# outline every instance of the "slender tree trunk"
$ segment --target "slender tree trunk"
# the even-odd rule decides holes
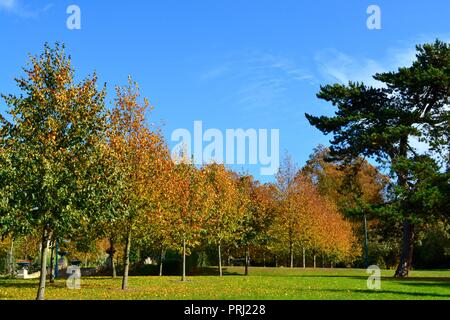
[[[245,276],[248,276],[249,262],[249,248],[247,244],[245,251]]]
[[[221,248],[221,244],[219,241],[218,247],[218,251],[219,267],[219,276],[221,277],[223,276],[222,265]]]
[[[400,260],[399,264],[395,273],[395,277],[407,277],[412,266],[413,249],[414,239],[415,234],[414,231],[414,226],[410,222],[405,220],[403,223],[403,229],[402,248]]]
[[[363,217],[364,229],[364,254],[365,268],[367,268],[369,267],[368,250],[368,233],[367,218],[365,213]]]
[[[186,280],[186,240],[184,236],[183,241],[183,249],[182,266],[182,281],[185,282]]]
[[[36,300],[44,300],[45,298],[45,288],[46,284],[47,268],[47,253],[49,238],[47,231],[44,228],[43,232],[41,244],[41,257],[40,265],[41,263],[39,286],[37,295]]]
[[[164,249],[164,248],[162,245],[160,255],[159,276],[162,276],[163,274],[163,263],[165,254]]]
[[[278,268],[278,257],[279,256],[275,255],[275,267]]]
[[[127,235],[126,244],[124,262],[124,271],[122,283],[122,290],[126,290],[128,286],[128,278],[130,259],[131,239],[131,224],[127,233]]]
[[[266,254],[264,250],[263,255],[263,266],[265,269],[266,265]]]
[[[110,238],[110,261],[111,265],[112,277],[114,280],[117,276],[116,267],[115,259],[114,261],[115,250],[115,246],[114,239]]]
[[[14,240],[15,239],[11,238],[11,242],[10,249],[8,255],[8,274],[12,276],[13,276],[15,272],[15,270],[14,265],[15,267],[14,258]]]
[[[316,254],[314,254],[313,259],[313,267],[315,270],[316,266]]]
[[[289,246],[290,263],[290,268],[293,268],[294,266],[294,260],[293,249],[293,245],[291,242]]]
[[[55,243],[57,241],[52,241],[51,244],[51,249],[50,266],[50,283],[54,283],[54,276],[53,272],[54,267],[53,267],[55,262],[54,261]]]
[[[323,252],[321,256],[322,260],[322,269],[326,268],[325,267],[324,255]]]
[[[306,254],[305,250],[306,251],[304,247],[303,246],[302,253],[302,259],[303,267],[305,270],[306,266]]]

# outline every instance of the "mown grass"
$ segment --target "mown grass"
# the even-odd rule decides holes
[[[357,300],[364,299],[373,300],[450,299],[450,270],[426,271],[413,271],[410,278],[402,280],[393,278],[393,271],[382,271],[382,286],[380,291],[367,290],[367,273],[361,269],[299,269],[277,268],[250,268],[250,276],[242,276],[243,267],[226,268],[226,275],[221,278],[214,275],[189,277],[189,282],[181,282],[179,277],[130,277],[128,291],[121,291],[121,278],[113,279],[105,277],[82,277],[81,290],[70,290],[63,279],[47,285],[46,298],[50,300],[56,299],[97,300],[111,299],[116,300],[128,299],[151,300],[168,299],[191,300],[227,299],[298,300]],[[34,280],[26,280],[8,279],[2,278],[0,282],[0,299],[34,299],[36,294],[38,282]]]

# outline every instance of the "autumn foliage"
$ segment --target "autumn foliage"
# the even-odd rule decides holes
[[[122,289],[127,289],[129,271],[136,259],[141,261],[145,256],[132,260],[131,254],[150,248],[161,252],[160,263],[162,267],[164,253],[167,249],[182,255],[182,280],[186,280],[186,258],[194,253],[212,247],[218,253],[212,264],[219,265],[219,274],[222,275],[222,264],[229,264],[233,259],[245,257],[245,266],[261,260],[294,266],[297,258],[306,254],[310,257],[320,255],[332,264],[352,262],[360,253],[353,224],[344,217],[337,195],[323,192],[324,187],[303,170],[297,169],[288,161],[281,167],[278,182],[262,184],[249,175],[235,173],[222,164],[210,163],[199,167],[191,163],[189,155],[183,155],[177,162],[172,160],[160,128],[149,125],[150,103],[141,97],[138,85],[130,79],[125,87],[117,87],[114,104],[108,109],[104,100],[107,90],[97,91],[95,76],[75,84],[70,60],[59,47],[51,48],[47,46],[43,55],[32,59],[25,78],[17,81],[25,96],[6,96],[13,119],[11,123],[2,118],[0,151],[1,175],[0,231],[3,237],[18,238],[31,234],[41,239],[42,271],[46,270],[46,249],[49,243],[64,240],[91,244],[95,247],[108,252],[110,261],[120,256],[123,274]],[[45,280],[43,276],[38,297],[44,299]],[[79,247],[71,243],[74,258]],[[381,190],[375,188],[373,197]],[[124,251],[114,255],[117,248]]]

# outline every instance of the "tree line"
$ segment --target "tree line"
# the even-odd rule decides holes
[[[251,255],[257,252],[278,264],[294,267],[294,259],[301,257],[303,267],[308,253],[316,266],[316,256],[326,257],[331,263],[351,264],[368,253],[367,245],[363,248],[364,230],[360,222],[369,219],[369,230],[382,226],[384,236],[388,226],[404,233],[397,275],[406,276],[411,266],[414,235],[418,227],[444,218],[448,212],[449,164],[448,145],[449,119],[448,105],[450,58],[449,46],[439,41],[431,45],[419,46],[417,60],[412,67],[375,76],[387,86],[378,90],[356,83],[322,87],[318,97],[329,101],[339,109],[335,117],[306,116],[310,122],[324,132],[335,134],[330,148],[318,147],[304,167],[298,168],[287,154],[273,183],[260,184],[250,174],[233,172],[222,164],[212,163],[195,167],[188,154],[181,154],[174,162],[160,128],[149,124],[148,116],[153,108],[141,95],[138,85],[130,77],[126,86],[116,86],[113,106],[106,103],[106,84],[99,88],[96,73],[76,83],[74,70],[62,44],[45,45],[43,54],[31,57],[24,76],[16,79],[21,95],[1,95],[9,108],[9,116],[0,116],[0,234],[13,248],[14,240],[32,236],[40,243],[40,278],[37,299],[44,299],[49,246],[52,257],[57,241],[69,240],[86,253],[93,243],[107,242],[110,263],[115,277],[115,255],[119,254],[123,262],[122,289],[127,289],[133,247],[159,249],[161,269],[164,254],[168,249],[180,253],[182,264],[182,280],[186,280],[186,258],[199,248],[214,247],[217,254],[218,275],[223,275],[223,249],[243,252],[246,275]],[[410,144],[409,135],[426,139],[435,155],[418,154]],[[373,156],[391,170],[384,175],[367,160]],[[436,153],[444,160],[438,163]]]

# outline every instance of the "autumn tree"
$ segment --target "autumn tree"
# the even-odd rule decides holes
[[[370,206],[375,205],[380,205],[385,201],[384,197],[389,178],[372,165],[366,160],[359,157],[348,162],[335,160],[330,154],[330,150],[322,146],[318,146],[310,157],[306,164],[302,169],[302,174],[313,182],[322,196],[326,196],[336,204],[340,212],[356,223],[360,222],[362,226],[360,236],[364,238],[365,252],[365,262],[368,267],[368,221],[376,224],[375,216],[371,213]]]
[[[163,264],[166,250],[175,246],[170,230],[173,228],[172,224],[170,208],[172,207],[173,198],[169,197],[170,191],[173,187],[172,174],[174,164],[172,161],[169,150],[166,143],[161,140],[157,149],[157,161],[155,174],[151,175],[151,181],[146,182],[152,187],[151,192],[148,196],[147,200],[150,204],[137,225],[135,229],[137,246],[145,247],[158,248],[160,252],[159,257],[159,275],[163,276]]]
[[[6,146],[11,155],[11,165],[15,173],[14,182],[17,189],[14,193],[14,203],[21,210],[14,210],[21,215],[14,218],[27,223],[29,227],[38,230],[41,236],[41,273],[37,299],[44,299],[46,278],[47,250],[49,241],[57,235],[70,236],[75,226],[89,218],[91,208],[86,207],[85,199],[91,197],[91,191],[96,188],[97,157],[104,130],[104,102],[105,90],[97,91],[97,76],[89,77],[79,83],[74,83],[74,73],[70,59],[65,53],[63,46],[57,44],[52,48],[46,43],[44,53],[36,57],[30,57],[29,67],[25,69],[26,76],[15,80],[23,93],[18,96],[13,95],[3,96],[8,106],[13,121],[7,125]]]
[[[278,192],[276,185],[271,183],[262,184],[258,183],[253,190],[251,200],[253,204],[255,217],[255,225],[258,226],[258,231],[254,240],[254,246],[262,250],[263,265],[265,266],[266,262],[266,253],[270,251],[273,241],[276,237],[270,232],[277,216],[277,210],[279,203],[277,196]]]
[[[204,203],[206,212],[205,221],[206,236],[209,243],[217,246],[218,252],[219,275],[222,276],[222,253],[221,249],[223,243],[232,242],[238,238],[239,224],[242,218],[241,213],[237,206],[237,200],[239,196],[238,192],[232,172],[228,171],[223,164],[209,164],[203,168],[206,180],[205,187],[207,189],[208,199],[206,203]]]
[[[17,228],[22,224],[17,221],[11,211],[13,210],[12,199],[12,193],[14,189],[13,184],[14,182],[10,156],[6,143],[7,135],[7,123],[0,114],[0,195],[0,243],[7,237],[9,237],[9,243],[5,242],[3,243],[8,244],[8,252],[7,256],[8,272],[9,274],[13,273],[13,269],[14,235],[19,234]]]
[[[122,290],[127,289],[130,263],[130,254],[133,232],[137,224],[139,224],[147,212],[152,210],[152,193],[157,186],[152,181],[158,174],[160,160],[158,151],[163,141],[158,131],[152,131],[146,122],[146,113],[150,108],[148,100],[140,101],[140,92],[137,84],[130,79],[126,87],[116,87],[116,93],[115,106],[110,115],[107,136],[109,155],[113,167],[119,177],[116,182],[121,185],[116,195],[115,210],[119,212],[119,220],[125,230],[124,273],[122,283]]]
[[[298,172],[298,168],[294,163],[292,157],[286,152],[276,177],[277,181],[278,195],[278,214],[276,220],[275,230],[279,243],[287,244],[288,249],[289,263],[290,267],[294,268],[294,247],[300,238],[305,234],[302,229],[302,228],[307,226],[299,219],[298,202],[296,198],[297,194],[294,192],[295,186],[295,180]]]
[[[201,236],[204,232],[205,210],[205,204],[208,200],[208,194],[205,187],[206,178],[205,173],[194,166],[190,160],[183,156],[173,166],[170,175],[171,187],[166,191],[165,210],[167,217],[171,224],[170,233],[172,241],[172,247],[181,253],[182,257],[182,281],[186,281],[186,257],[190,254],[192,249],[200,244]]]
[[[239,227],[239,238],[236,242],[237,245],[244,249],[245,275],[248,275],[250,263],[250,248],[258,246],[262,244],[266,247],[269,234],[269,228],[272,221],[272,208],[268,201],[271,201],[265,198],[268,194],[263,195],[263,188],[259,182],[253,176],[246,174],[236,174],[235,176],[239,197],[237,203],[237,209],[242,217]]]

